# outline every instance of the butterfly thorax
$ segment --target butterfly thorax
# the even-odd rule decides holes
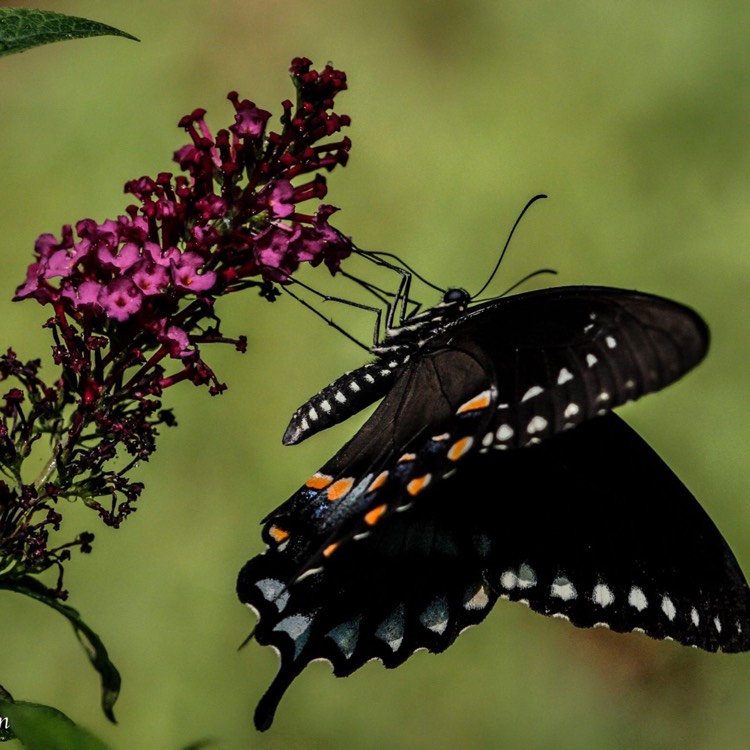
[[[408,353],[421,347],[426,341],[442,332],[446,323],[455,320],[464,313],[470,301],[470,296],[466,290],[459,288],[452,288],[445,292],[441,301],[434,306],[408,317],[398,326],[387,327],[382,341],[370,349],[372,353],[379,356],[385,356],[389,354]]]

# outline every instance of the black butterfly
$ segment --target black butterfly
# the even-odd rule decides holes
[[[562,287],[499,298],[472,306],[466,291],[449,290],[438,305],[387,329],[383,342],[372,350],[377,360],[343,376],[309,400],[293,417],[283,441],[293,444],[385,397],[361,430],[294,495],[266,518],[263,533],[269,549],[245,564],[238,579],[238,597],[260,615],[254,638],[280,652],[280,670],[255,711],[256,727],[268,729],[283,692],[312,659],[329,659],[337,676],[348,675],[373,657],[394,668],[421,647],[436,653],[448,647],[463,629],[484,619],[498,597],[521,601],[543,614],[564,618],[579,626],[641,632],[710,650],[750,650],[750,593],[729,546],[688,490],[641,438],[610,410],[675,381],[704,358],[710,336],[697,313],[669,299],[603,287]]]

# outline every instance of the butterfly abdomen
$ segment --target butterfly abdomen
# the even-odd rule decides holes
[[[296,444],[319,431],[339,423],[373,403],[387,393],[398,373],[399,368],[402,363],[394,359],[386,359],[382,358],[345,374],[313,396],[294,413],[282,439],[284,445]]]

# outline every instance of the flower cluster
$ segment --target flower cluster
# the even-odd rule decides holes
[[[25,282],[17,289],[15,300],[34,299],[54,310],[47,324],[54,338],[53,357],[61,372],[55,384],[48,388],[37,376],[38,363],[20,363],[11,351],[1,360],[0,381],[13,377],[20,382],[5,395],[5,427],[0,426],[0,467],[12,480],[12,486],[0,482],[0,571],[38,572],[66,556],[47,547],[47,530],[59,528],[58,498],[81,498],[110,525],[117,526],[130,513],[143,485],[126,480],[124,474],[154,451],[159,426],[175,423],[170,411],[160,408],[163,389],[185,379],[219,394],[225,387],[202,357],[201,344],[228,343],[244,352],[246,337],[225,338],[215,308],[218,297],[252,287],[271,302],[301,264],[324,265],[334,274],[353,249],[351,242],[328,223],[335,207],[319,203],[312,212],[300,212],[300,203],[324,198],[328,190],[323,172],[346,164],[351,144],[348,138],[330,139],[351,121],[332,110],[335,96],[347,88],[345,75],[329,66],[316,72],[308,59],[297,58],[290,70],[297,92],[296,103],[283,101],[280,132],[269,131],[270,113],[232,92],[228,97],[235,111],[233,124],[212,134],[201,108],[180,120],[191,141],[173,155],[182,172],[132,180],[124,189],[138,201],[117,218],[99,224],[88,218],[64,227],[59,239],[49,233],[39,236]],[[45,432],[50,435],[53,453],[39,480],[24,485],[19,466],[32,442]],[[88,536],[76,542],[86,551],[92,539]],[[42,522],[31,519],[45,512]]]
[[[196,342],[194,315],[183,310],[186,300],[200,300],[209,307],[217,296],[248,287],[248,278],[261,277],[262,294],[273,297],[271,282],[286,283],[302,262],[322,263],[335,273],[353,245],[327,222],[335,207],[322,203],[312,215],[298,212],[298,203],[326,197],[326,179],[319,173],[347,163],[350,139],[319,143],[349,124],[349,117],[331,111],[335,95],[346,88],[345,74],[328,66],[320,73],[311,69],[309,59],[294,59],[291,72],[298,91],[297,105],[284,100],[281,132],[266,132],[270,113],[232,92],[228,96],[236,111],[234,124],[213,136],[204,119],[206,110],[199,109],[179,121],[193,141],[176,152],[173,158],[188,175],[159,174],[155,180],[147,176],[127,183],[124,189],[141,203],[127,207],[127,215],[99,224],[87,218],[76,225],[77,241],[69,224],[64,227],[60,241],[47,233],[38,238],[35,249],[37,261],[29,266],[25,283],[18,288],[15,299],[36,298],[41,304],[52,304],[58,316],[68,315],[80,325],[84,334],[106,333],[112,321],[143,326],[175,358],[183,357]],[[312,175],[311,179],[293,185],[302,175]]]

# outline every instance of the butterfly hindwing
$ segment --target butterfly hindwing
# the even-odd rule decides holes
[[[260,644],[276,646],[281,658],[279,673],[255,713],[258,727],[266,728],[285,689],[312,659],[327,658],[341,677],[376,657],[389,667],[397,666],[420,647],[436,653],[448,647],[462,630],[483,620],[499,597],[523,601],[542,614],[566,618],[579,627],[603,625],[618,631],[641,630],[654,637],[671,639],[710,650],[738,651],[750,649],[750,598],[745,580],[725,541],[692,495],[641,438],[615,415],[607,415],[525,450],[470,455],[459,471],[435,485],[426,501],[384,518],[365,539],[342,547],[325,565],[297,581],[298,559],[294,546],[274,546],[244,566],[238,584],[239,597],[261,614],[254,636]]]
[[[644,440],[613,413],[599,418],[528,451],[512,471],[523,472],[522,485],[531,501],[506,508],[505,521],[519,533],[509,536],[493,556],[489,581],[503,597],[526,600],[531,608],[546,615],[563,616],[578,626],[589,627],[600,624],[620,632],[641,630],[653,637],[671,639],[708,650],[741,651],[750,649],[750,598],[746,581],[728,545],[698,502]]]
[[[494,414],[496,397],[490,365],[481,354],[442,348],[408,364],[400,378],[360,431],[286,502],[265,518],[264,537],[269,545],[284,544],[294,547],[301,574],[332,555],[340,543],[352,538],[359,538],[384,518],[420,500],[478,446]],[[420,403],[425,392],[431,393],[428,420]]]

